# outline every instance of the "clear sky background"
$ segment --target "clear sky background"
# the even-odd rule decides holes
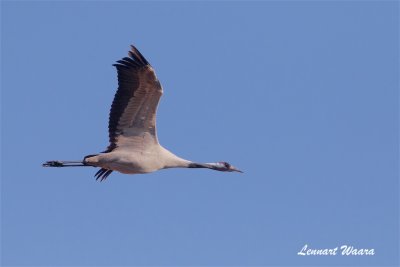
[[[194,2],[30,1],[2,1],[1,6],[1,109],[2,113],[1,258],[3,265],[136,266],[142,265],[264,266],[347,265],[394,266],[399,264],[399,141],[399,77],[399,5],[397,1],[316,1]],[[116,70],[110,65],[126,55],[130,44],[135,44],[154,67],[165,91],[159,107],[158,130],[160,142],[179,156],[200,162],[227,161],[243,170],[244,174],[185,169],[167,170],[145,175],[124,175],[115,172],[104,182],[95,182],[95,168],[41,168],[43,161],[57,159],[74,160],[104,150],[108,144],[107,129],[109,108],[117,86]],[[343,245],[375,249],[375,256],[313,256],[303,257],[296,254],[306,244],[312,248],[333,248]]]

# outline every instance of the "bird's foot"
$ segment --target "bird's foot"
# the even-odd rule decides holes
[[[43,164],[41,165],[44,167],[62,167],[65,165],[60,161],[48,161]]]

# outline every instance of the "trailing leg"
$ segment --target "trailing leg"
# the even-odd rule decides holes
[[[41,165],[44,167],[76,167],[91,166],[86,164],[82,161],[48,161]]]

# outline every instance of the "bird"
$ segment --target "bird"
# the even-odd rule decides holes
[[[127,56],[113,64],[117,69],[118,87],[110,109],[108,130],[109,138],[109,144],[106,150],[100,153],[87,155],[80,161],[63,161],[57,160],[47,161],[41,166],[46,167],[97,167],[101,168],[95,174],[96,180],[103,181],[114,171],[126,174],[143,174],[170,168],[207,168],[213,170],[225,172],[243,172],[227,162],[200,163],[187,160],[177,156],[159,144],[156,129],[156,116],[158,104],[163,92],[163,88],[153,68],[135,46],[131,45]]]

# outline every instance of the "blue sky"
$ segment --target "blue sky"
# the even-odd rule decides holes
[[[397,1],[289,1],[219,2],[47,1],[2,1],[1,6],[1,124],[2,128],[1,161],[1,244],[3,265],[68,266],[143,266],[147,265],[246,266],[328,266],[394,266],[399,264],[399,152],[399,96],[399,5]],[[44,161],[58,159],[74,160],[103,150],[108,145],[107,132],[108,111],[117,86],[115,69],[110,65],[127,54],[130,44],[135,44],[154,67],[165,91],[159,107],[158,130],[160,142],[181,157],[202,162],[227,161],[244,170],[244,174],[214,172],[209,170],[165,170],[151,174],[131,176],[114,173],[104,183],[95,182],[95,168],[48,169],[40,167]],[[375,256],[298,256],[297,252],[306,244],[312,248],[332,248],[343,245],[375,249]]]

